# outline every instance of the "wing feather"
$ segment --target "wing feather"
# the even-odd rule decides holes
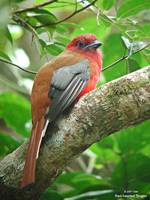
[[[63,107],[63,111],[64,110],[73,103],[73,102],[84,88],[86,85],[86,81],[81,81],[80,83],[72,95],[68,100],[67,104]]]
[[[68,107],[72,104],[81,92],[86,86],[89,80],[89,66],[87,61],[83,61],[78,64],[78,65],[66,67],[61,68],[61,70],[56,72],[53,77],[49,93],[49,95],[52,101],[51,100],[51,105],[46,115],[46,117],[50,120],[48,121],[53,121]],[[64,78],[62,84],[61,82],[61,77],[65,77],[65,80]]]

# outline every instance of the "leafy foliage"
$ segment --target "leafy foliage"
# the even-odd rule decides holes
[[[0,133],[0,147],[1,145],[0,152],[0,157],[2,157],[6,155],[16,149],[21,143],[14,138],[10,136],[5,133]]]
[[[30,107],[28,101],[26,101],[23,97],[16,95],[13,93],[4,93],[0,95],[0,117],[3,118],[6,124],[13,129],[18,133],[22,134],[24,136],[28,136],[29,130],[25,127],[26,123],[28,123],[31,117],[30,114]]]
[[[63,51],[65,46],[74,36],[85,33],[94,33],[104,44],[102,48],[103,56],[103,66],[105,67],[111,64],[125,55],[128,55],[127,58],[111,67],[103,72],[98,86],[146,66],[150,64],[150,48],[145,49],[135,54],[136,51],[147,45],[150,39],[150,17],[149,13],[150,5],[150,0],[97,0],[87,11],[79,12],[80,8],[86,8],[87,4],[93,2],[93,0],[77,2],[73,0],[60,0],[45,4],[46,0],[35,0],[33,5],[28,5],[27,10],[25,7],[27,6],[26,1],[20,0],[7,1],[1,0],[0,5],[0,60],[16,63],[25,69],[31,64],[31,68],[36,71],[47,59],[57,55]],[[79,161],[74,162],[74,167],[70,166],[71,171],[64,172],[42,196],[41,200],[54,199],[58,200],[93,199],[110,200],[116,199],[115,194],[125,194],[129,192],[135,195],[148,195],[150,190],[150,175],[149,171],[150,159],[149,155],[150,151],[149,140],[150,142],[149,127],[150,123],[147,121],[140,125],[123,130],[108,137],[90,147],[81,158],[85,166]],[[1,62],[0,65],[0,81],[1,85],[0,90],[0,156],[1,158],[11,152],[19,146],[29,134],[31,129],[31,118],[29,97],[33,76],[22,72]]]
[[[132,16],[150,7],[150,2],[147,0],[142,1],[140,0],[135,1],[131,0],[126,0],[128,1],[124,1],[120,7],[117,13],[117,16],[120,17],[125,17]]]

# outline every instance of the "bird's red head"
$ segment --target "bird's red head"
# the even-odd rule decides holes
[[[101,70],[102,66],[102,55],[99,49],[98,49],[102,44],[101,42],[97,40],[96,36],[93,34],[84,34],[76,37],[66,46],[66,50],[68,50],[72,52],[76,52],[81,54],[87,59],[92,60],[92,62],[96,62],[100,68]]]
[[[68,49],[66,50],[70,50],[82,52],[93,51],[97,49],[98,47],[102,45],[102,43],[98,41],[95,35],[93,34],[82,34],[84,35],[80,35],[76,37],[68,44],[66,48]]]

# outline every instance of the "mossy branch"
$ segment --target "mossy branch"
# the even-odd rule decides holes
[[[138,124],[150,118],[150,67],[146,67],[142,69],[113,81],[108,83],[83,97],[74,107],[69,114],[60,119],[57,120],[56,124],[48,129],[41,148],[40,151],[40,156],[37,163],[36,178],[36,183],[27,187],[26,189],[22,190],[18,188],[22,176],[22,172],[24,164],[24,158],[27,147],[27,143],[25,143],[15,151],[4,158],[0,163],[0,199],[3,200],[3,199],[7,200],[11,199],[16,200],[25,199],[23,200],[39,199],[40,196],[44,191],[50,185],[69,163],[74,158],[80,154],[92,144],[103,139],[105,137],[127,127]]]

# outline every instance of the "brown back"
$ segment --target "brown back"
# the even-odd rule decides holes
[[[62,67],[72,65],[79,61],[83,59],[83,57],[81,54],[75,53],[68,51],[64,51],[64,52],[55,58],[53,59],[48,63],[42,66],[35,78],[34,84],[32,90],[31,98],[32,118],[33,128],[40,119],[45,115],[46,111],[46,110],[50,105],[50,98],[48,97],[48,93],[50,86],[50,85],[54,70],[58,69]]]

